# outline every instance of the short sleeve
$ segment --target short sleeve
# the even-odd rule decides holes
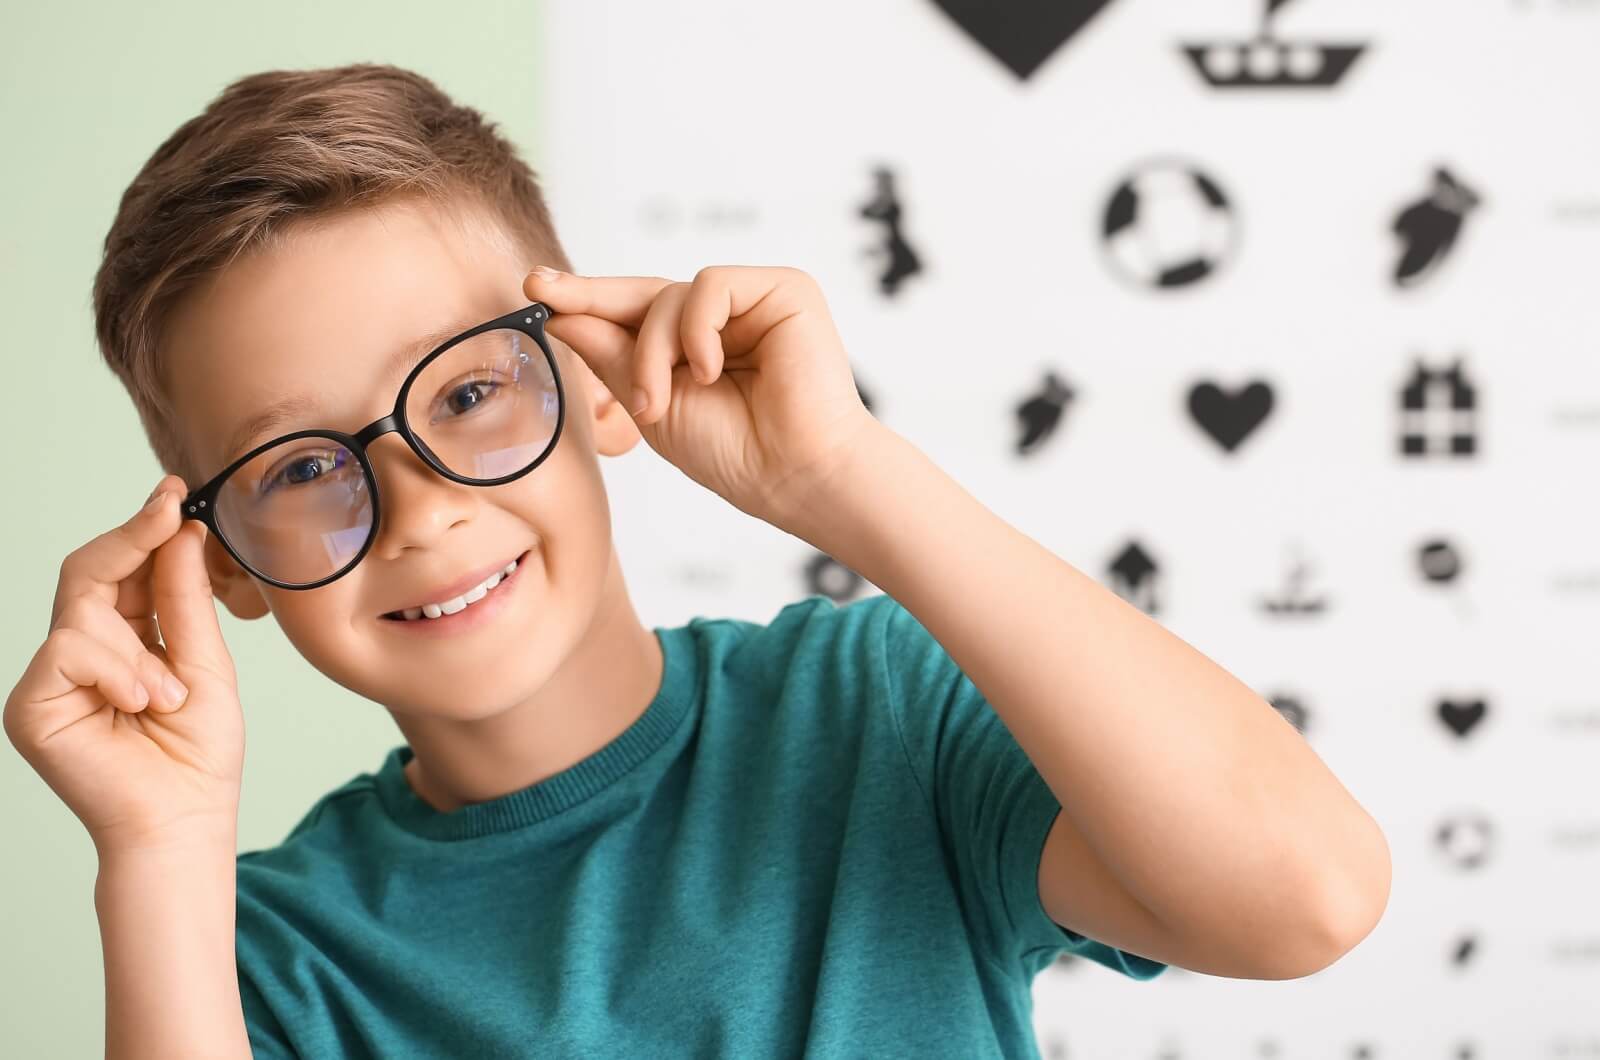
[[[990,959],[1035,973],[1064,951],[1086,957],[1140,981],[1153,978],[1168,966],[1094,940],[1056,924],[1044,909],[1037,888],[1038,869],[1046,837],[1061,807],[1051,789],[989,703],[931,633],[904,607],[885,595],[881,600],[882,653],[888,673],[891,706],[910,767],[937,820],[970,928]]]
[[[239,967],[237,971],[242,1004],[253,1060],[298,1060],[297,1054],[289,1043],[286,1032],[268,1007],[263,996],[243,968]]]

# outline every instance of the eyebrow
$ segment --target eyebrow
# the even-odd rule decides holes
[[[309,395],[296,395],[275,402],[240,424],[230,436],[226,447],[223,468],[229,466],[257,439],[269,432],[317,411],[320,406],[317,398]],[[380,368],[378,378],[380,382],[390,380],[411,367],[441,344],[482,321],[475,315],[470,319],[458,316],[395,349]]]

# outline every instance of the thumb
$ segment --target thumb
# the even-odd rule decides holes
[[[157,618],[168,659],[182,680],[184,670],[201,671],[229,684],[234,681],[233,665],[221,631],[209,577],[203,557],[205,526],[195,521],[193,527],[186,525],[155,552],[152,586]]]
[[[601,317],[577,313],[552,315],[546,325],[546,333],[568,345],[591,371],[617,398],[625,407],[629,406],[635,381],[635,367],[633,361],[635,336],[627,329]]]

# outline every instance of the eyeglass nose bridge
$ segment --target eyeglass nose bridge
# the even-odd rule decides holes
[[[363,452],[367,453],[372,442],[387,433],[398,433],[411,449],[436,471],[442,471],[443,465],[441,459],[422,439],[401,422],[400,416],[397,410],[375,421],[351,436]],[[370,465],[371,456],[367,455],[367,461]]]
[[[402,429],[398,414],[392,412],[361,429],[353,437],[363,448],[367,448],[377,438],[387,433],[394,432],[401,433],[404,438],[406,432]]]

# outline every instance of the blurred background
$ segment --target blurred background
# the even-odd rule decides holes
[[[1150,613],[1274,702],[1385,827],[1394,858],[1394,888],[1386,919],[1356,951],[1323,973],[1290,982],[1237,981],[1175,971],[1142,985],[1083,961],[1062,960],[1035,980],[1036,1028],[1045,1057],[1203,1060],[1600,1059],[1600,549],[1600,313],[1594,286],[1600,251],[1600,3],[1595,0],[1035,0],[816,0],[804,5],[593,0],[456,3],[282,0],[268,7],[167,0],[157,5],[6,4],[0,31],[7,166],[0,167],[6,391],[0,685],[10,688],[43,638],[61,557],[136,509],[160,476],[129,401],[95,349],[88,291],[121,191],[158,144],[233,79],[260,70],[374,61],[410,67],[500,123],[538,173],[578,271],[690,278],[704,264],[793,264],[821,280],[868,406],[1003,517]],[[0,873],[0,1055],[99,1056],[104,1023],[93,848],[80,825],[8,744],[0,753],[5,872]],[[647,626],[725,614],[762,622],[810,592],[848,600],[879,591],[798,540],[725,505],[641,446],[606,466],[622,566]],[[385,711],[320,677],[270,624],[223,615],[249,725],[239,849],[275,846],[317,797],[379,763],[400,738]]]

